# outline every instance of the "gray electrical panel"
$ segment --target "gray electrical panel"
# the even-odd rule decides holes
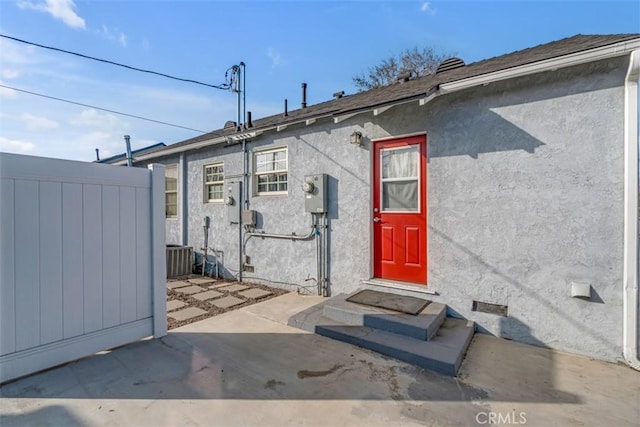
[[[224,201],[227,208],[227,215],[228,221],[232,224],[240,224],[240,217],[242,201],[242,182],[229,182],[225,184],[225,196]]]
[[[313,213],[327,213],[327,174],[316,174],[314,175],[308,175],[304,176],[303,189],[305,196],[305,211]]]
[[[257,213],[255,210],[243,210],[242,213],[242,222],[243,226],[255,227],[256,225]]]

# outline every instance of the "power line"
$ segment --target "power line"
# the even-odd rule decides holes
[[[99,107],[64,99],[42,94],[1,84],[0,87],[45,98],[67,103],[81,106],[112,113],[137,119],[151,122],[164,125],[188,130],[201,133],[208,133],[204,131],[170,123],[121,112]]]
[[[8,39],[29,45],[64,53],[80,57],[117,66],[132,70],[155,75],[184,82],[196,84],[216,89],[225,90],[231,89],[234,83],[233,79],[235,75],[234,71],[236,66],[231,67],[225,71],[225,83],[218,85],[214,85],[190,79],[185,79],[150,70],[142,69],[111,61],[87,55],[50,46],[48,46],[32,42],[2,34],[0,34],[0,37]],[[229,72],[232,71],[230,78],[229,76]]]

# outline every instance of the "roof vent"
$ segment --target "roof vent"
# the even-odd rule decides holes
[[[345,93],[344,91],[340,91],[333,93],[333,97],[336,99],[339,99],[343,97]]]
[[[411,71],[406,71],[408,72],[403,72],[397,75],[397,82],[401,82],[400,83],[409,81],[412,78],[413,74]]]
[[[237,126],[236,122],[230,120],[225,123],[223,128],[224,130],[231,129],[235,129]]]
[[[464,61],[459,58],[455,57],[452,57],[447,59],[440,63],[438,67],[437,66],[436,74],[437,74],[448,71],[465,66],[465,65]]]

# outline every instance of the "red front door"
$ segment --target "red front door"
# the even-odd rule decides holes
[[[427,244],[426,221],[427,202],[426,169],[426,136],[422,135],[382,141],[374,144],[373,176],[374,188],[373,204],[374,254],[374,276],[378,278],[425,284],[427,279]]]

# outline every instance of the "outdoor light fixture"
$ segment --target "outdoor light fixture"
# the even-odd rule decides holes
[[[350,136],[350,143],[356,145],[361,146],[362,144],[362,133],[358,131],[354,131]]]

